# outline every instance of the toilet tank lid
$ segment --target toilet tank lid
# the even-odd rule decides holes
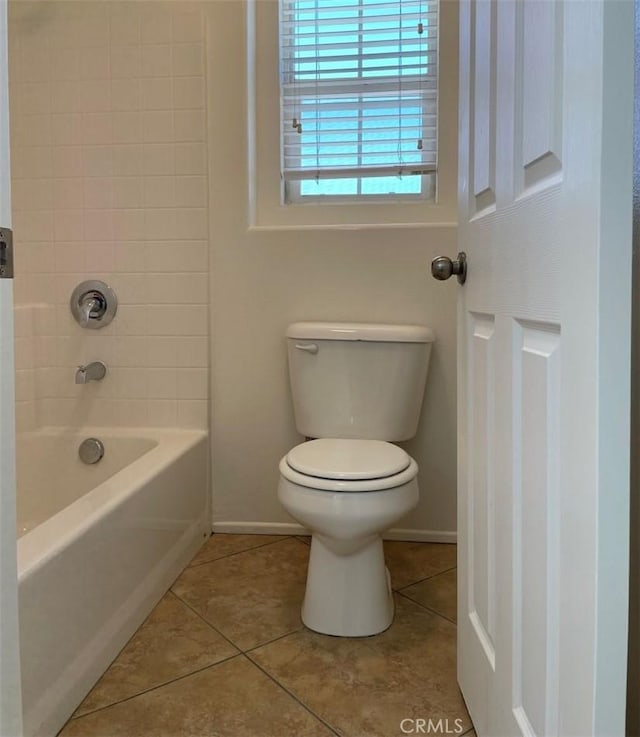
[[[415,325],[333,322],[299,322],[290,324],[286,332],[287,338],[302,339],[386,342],[404,342],[427,343],[434,342],[435,336],[433,330],[425,326]]]

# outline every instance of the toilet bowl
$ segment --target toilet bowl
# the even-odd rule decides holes
[[[321,633],[340,636],[369,636],[385,630],[392,623],[394,610],[389,574],[385,566],[381,534],[416,505],[419,495],[416,477],[418,470],[417,463],[400,448],[388,442],[376,440],[323,438],[304,443],[293,448],[280,462],[279,500],[292,517],[312,532],[311,548],[305,596],[302,608],[302,620],[307,627]]]

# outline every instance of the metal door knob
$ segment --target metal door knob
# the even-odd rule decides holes
[[[464,284],[466,280],[467,268],[466,254],[463,252],[459,252],[456,260],[452,261],[450,258],[443,256],[435,258],[431,264],[431,273],[434,278],[438,280],[446,280],[455,275],[460,284]]]

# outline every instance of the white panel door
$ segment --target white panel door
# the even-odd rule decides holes
[[[15,490],[15,436],[13,302],[12,279],[0,278],[0,737],[15,737],[22,734],[17,601]],[[8,78],[7,0],[0,0],[0,231],[11,226],[10,199]]]
[[[627,634],[629,414],[633,16],[632,2],[536,0],[463,0],[461,8],[460,247],[468,256],[468,279],[459,291],[459,681],[479,737],[624,735]]]

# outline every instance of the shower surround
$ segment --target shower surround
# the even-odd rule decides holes
[[[208,358],[208,237],[204,23],[200,5],[187,2],[33,2],[13,0],[9,5],[12,182],[16,257],[16,322],[17,410],[19,431],[54,425],[207,427]],[[117,319],[99,332],[83,330],[72,319],[67,302],[74,287],[85,278],[102,279],[115,289],[119,302]],[[77,386],[74,382],[75,367],[99,359],[110,367],[106,380],[97,385]]]

